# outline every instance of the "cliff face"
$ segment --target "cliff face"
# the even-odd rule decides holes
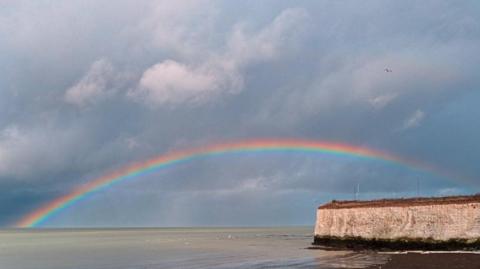
[[[409,205],[403,205],[379,206],[369,206],[367,202],[359,206],[332,206],[332,204],[320,207],[317,211],[317,218],[315,228],[315,237],[335,237],[339,238],[352,237],[358,237],[368,239],[394,239],[401,238],[424,239],[431,239],[445,241],[453,239],[480,239],[480,201],[473,201],[457,203],[437,203],[433,200],[429,203],[421,203]]]

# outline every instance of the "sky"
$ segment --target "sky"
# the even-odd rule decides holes
[[[261,138],[281,138],[335,141],[384,151],[409,159],[419,160],[448,171],[449,177],[382,162],[337,156],[282,153],[234,155],[188,162],[119,184],[91,195],[56,215],[43,224],[47,227],[144,226],[226,226],[313,225],[316,206],[333,199],[352,199],[357,185],[360,199],[407,197],[416,195],[418,182],[421,195],[452,195],[480,193],[480,97],[478,69],[480,62],[480,6],[478,1],[273,1],[211,1],[95,0],[49,1],[0,0],[0,226],[11,226],[26,214],[100,176],[129,164],[176,150],[228,141]]]

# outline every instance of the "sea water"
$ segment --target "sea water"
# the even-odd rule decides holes
[[[7,269],[114,269],[201,268],[363,268],[385,262],[385,256],[369,253],[360,253],[344,251],[329,251],[308,249],[313,239],[312,227],[296,227],[280,228],[164,228],[132,229],[70,229],[0,230],[0,269]]]

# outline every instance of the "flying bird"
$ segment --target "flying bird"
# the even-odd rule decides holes
[[[388,73],[393,72],[392,69],[386,68],[383,70]]]

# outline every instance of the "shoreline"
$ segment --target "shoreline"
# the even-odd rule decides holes
[[[476,269],[480,268],[480,253],[427,253],[409,252],[407,253],[383,254],[389,256],[388,261],[384,264],[374,265],[364,269],[439,269]]]
[[[467,239],[453,239],[446,241],[442,241],[430,239],[416,238],[376,239],[378,238],[348,237],[322,236],[315,236],[312,245],[318,248],[322,248],[340,250],[374,250],[397,251],[476,251],[480,250],[480,239],[469,240]]]

